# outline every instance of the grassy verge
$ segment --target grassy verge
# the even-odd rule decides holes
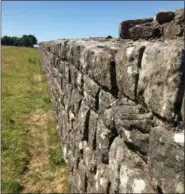
[[[45,80],[41,71],[41,66],[39,54],[37,49],[10,47],[2,47],[2,127],[2,192],[54,192],[67,192],[66,167],[60,151],[60,145],[55,128],[55,122],[52,117],[51,104],[47,91],[47,85]],[[60,184],[60,188],[57,189],[57,186],[53,187],[56,184]]]

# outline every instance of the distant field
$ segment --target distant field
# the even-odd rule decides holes
[[[47,86],[46,81],[41,71],[41,64],[38,49],[25,48],[21,47],[4,47],[2,49],[2,123],[1,127],[2,155],[2,192],[48,192],[68,192],[68,189],[66,175],[66,166],[61,154],[59,140],[58,140],[55,128],[55,122],[52,115],[52,111],[50,99],[47,92]]]

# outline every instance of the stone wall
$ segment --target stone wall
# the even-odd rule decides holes
[[[140,41],[99,38],[91,38],[89,39],[60,40],[40,43],[39,47],[41,53],[43,66],[47,79],[52,101],[54,107],[58,133],[61,140],[61,146],[64,156],[69,168],[69,178],[71,186],[71,192],[76,193],[159,193],[184,193],[184,154],[183,107],[182,105],[184,90],[185,57],[184,44],[182,39],[172,40],[158,40],[152,41],[144,40]]]

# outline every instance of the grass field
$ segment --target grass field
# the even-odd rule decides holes
[[[68,188],[66,176],[67,171],[66,166],[61,154],[59,141],[57,137],[55,123],[52,112],[51,102],[47,92],[47,86],[46,81],[41,70],[41,64],[38,49],[11,47],[4,47],[2,49],[2,123],[1,127],[2,157],[2,192],[48,192],[68,192]]]

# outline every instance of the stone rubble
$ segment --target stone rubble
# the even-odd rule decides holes
[[[179,9],[174,12],[170,11],[162,11],[156,14],[157,15],[153,18],[140,19],[123,21],[119,25],[118,34],[119,32],[119,37],[123,38],[124,39],[132,39],[134,40],[143,39],[147,40],[152,39],[157,39],[161,38],[168,39],[176,39],[176,38],[184,36],[184,9]]]

